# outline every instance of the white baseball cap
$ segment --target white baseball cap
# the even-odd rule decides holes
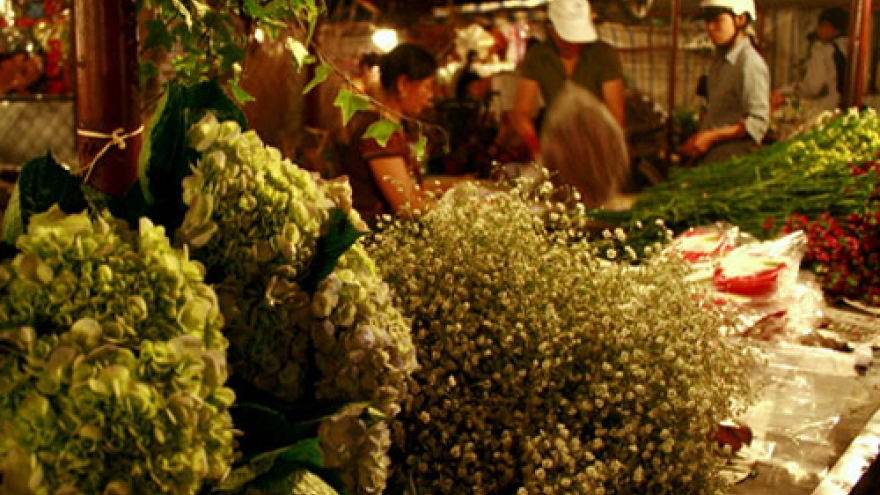
[[[549,17],[554,29],[563,40],[572,43],[587,43],[595,41],[598,37],[592,18],[592,11],[588,0],[551,0],[549,8]]]

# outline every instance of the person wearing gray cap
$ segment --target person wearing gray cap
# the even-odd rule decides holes
[[[518,68],[519,77],[514,106],[511,116],[513,124],[522,137],[533,157],[540,155],[540,144],[532,117],[538,94],[542,96],[546,105],[550,107],[568,80],[588,90],[605,105],[622,129],[625,121],[623,72],[620,59],[614,47],[598,39],[596,28],[593,22],[591,6],[587,0],[551,0],[548,11],[550,23],[548,30],[550,39],[536,45],[528,51]]]

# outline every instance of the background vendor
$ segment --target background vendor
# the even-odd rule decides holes
[[[679,149],[680,153],[689,159],[691,164],[721,161],[740,155],[748,154],[757,149],[769,127],[770,109],[770,77],[767,65],[754,46],[749,32],[751,25],[757,18],[754,0],[701,0],[701,16],[706,22],[706,31],[716,50],[716,55],[706,79],[706,110],[701,120],[700,130],[688,139]]]
[[[533,157],[540,155],[540,146],[533,118],[538,94],[542,97],[546,105],[550,107],[568,79],[587,89],[603,102],[621,127],[625,124],[624,87],[621,62],[615,49],[610,45],[599,40],[593,20],[591,7],[587,0],[553,0],[549,7],[549,40],[538,44],[528,50],[518,69],[519,78],[514,106],[511,115],[513,124],[522,137]]]

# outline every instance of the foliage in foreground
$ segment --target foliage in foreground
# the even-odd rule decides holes
[[[640,266],[602,261],[577,232],[547,229],[532,200],[519,193],[497,194],[487,201],[464,185],[450,191],[422,221],[389,225],[374,238],[368,249],[397,295],[398,306],[414,318],[414,337],[422,368],[413,375],[416,384],[393,433],[404,467],[421,493],[459,493],[464,486],[472,493],[563,494],[596,494],[713,493],[725,489],[709,437],[717,422],[732,414],[732,400],[746,404],[751,393],[746,376],[753,363],[749,351],[721,335],[724,317],[696,302],[681,263],[650,254]],[[625,260],[637,258],[632,250],[609,254]]]

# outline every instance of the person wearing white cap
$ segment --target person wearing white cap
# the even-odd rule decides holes
[[[619,56],[612,46],[598,39],[596,28],[593,22],[591,6],[587,0],[552,0],[549,5],[549,39],[532,47],[518,67],[519,79],[514,106],[511,116],[513,124],[522,137],[534,158],[540,154],[540,145],[533,119],[535,102],[540,93],[548,109],[568,80],[585,88],[603,102],[622,129],[625,121],[623,72]]]
[[[706,32],[716,48],[716,57],[706,78],[706,110],[701,120],[700,130],[679,148],[679,152],[689,159],[690,164],[716,162],[751,153],[759,146],[769,127],[770,113],[770,77],[767,65],[752,43],[750,35],[751,24],[757,19],[754,0],[702,0],[700,4],[700,17],[706,22]]]

